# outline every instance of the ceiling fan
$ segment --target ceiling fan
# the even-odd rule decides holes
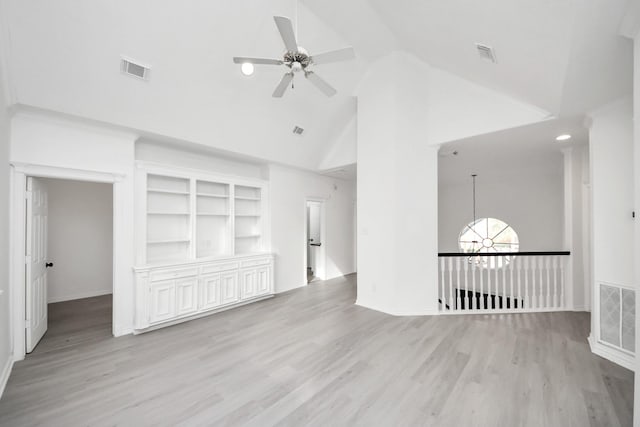
[[[317,65],[347,60],[355,58],[355,53],[352,47],[348,47],[323,53],[316,55],[311,55],[303,48],[298,46],[292,23],[289,18],[280,16],[274,16],[274,19],[285,45],[286,49],[282,60],[278,59],[251,58],[249,57],[233,57],[234,63],[241,64],[249,63],[259,65],[285,65],[288,69],[273,93],[273,97],[282,97],[297,73],[303,72],[306,79],[308,80],[327,96],[331,97],[337,93],[335,89],[310,69],[312,65]]]

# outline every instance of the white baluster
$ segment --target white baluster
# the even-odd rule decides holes
[[[509,268],[509,273],[510,277],[509,282],[510,287],[509,298],[510,303],[509,305],[510,309],[514,309],[514,276],[513,271],[515,262],[515,258],[511,257],[510,259]]]
[[[484,260],[483,258],[479,258],[479,275],[480,297],[480,304],[479,304],[482,310],[486,309],[484,297],[484,288],[483,284],[484,280]]]
[[[528,278],[529,262],[529,257],[525,257],[523,261],[524,261],[524,266],[523,270],[524,276],[524,302],[523,306],[526,308],[530,308],[531,306],[529,296],[529,282]]]
[[[517,269],[516,267],[517,275],[517,307],[520,309],[524,308],[523,307],[523,298],[522,291],[521,274],[523,266],[523,262],[522,257],[517,257]]]
[[[448,294],[449,296],[448,300],[449,310],[451,309],[453,305],[452,290],[453,286],[454,286],[452,278],[453,270],[453,258],[449,257],[448,260],[449,281],[449,290]]]
[[[470,301],[468,291],[469,293],[469,285],[468,276],[469,266],[469,262],[467,257],[465,257],[464,259],[463,257],[464,279],[464,290],[465,292],[463,297],[464,299],[464,306],[466,310],[470,310]]]
[[[538,287],[539,293],[538,304],[538,308],[542,308],[542,307],[544,303],[543,277],[544,259],[541,257],[539,257],[538,262],[539,267],[538,272]]]
[[[565,288],[564,269],[565,263],[563,258],[559,258],[560,274],[560,303],[563,309],[566,308],[565,295]]]
[[[535,256],[531,256],[531,273],[532,295],[532,308],[538,308],[539,306],[538,290],[539,285],[536,280],[536,272],[538,264],[538,258]]]
[[[500,308],[499,299],[500,294],[499,293],[499,277],[498,275],[499,271],[499,267],[498,269],[500,257],[496,257],[494,258],[494,262],[495,286],[495,294],[493,300],[493,304],[491,308],[497,309]]]
[[[441,289],[440,296],[440,310],[443,311],[445,310],[444,299],[445,275],[444,277],[445,269],[445,261],[444,257],[440,257],[440,283],[441,281],[440,288]]]
[[[471,260],[471,266],[472,284],[472,288],[471,303],[470,308],[473,309],[478,309],[478,303],[476,297],[476,276],[477,266],[475,261],[476,261],[474,257],[472,257]]]
[[[506,302],[507,298],[506,285],[506,273],[507,267],[506,263],[507,257],[505,256],[501,256],[502,281],[502,294],[501,298],[502,304],[502,308],[505,309],[507,308],[507,304]]]
[[[550,266],[551,258],[547,256],[546,258],[545,256],[546,276],[546,288],[547,292],[546,301],[546,308],[552,307],[551,306],[551,293],[550,270]]]
[[[455,306],[454,310],[455,309],[459,309],[460,305],[460,291],[461,287],[460,283],[460,257],[456,257],[455,261],[456,267],[456,280],[457,288]],[[453,298],[453,296],[450,297]]]
[[[557,275],[557,266],[558,256],[556,255],[557,256],[553,256],[552,260],[553,276],[553,304],[555,308],[558,308],[558,302]]]

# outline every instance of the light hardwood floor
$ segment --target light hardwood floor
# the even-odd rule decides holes
[[[590,353],[586,340],[589,328],[588,313],[563,313],[418,317],[394,317],[355,306],[355,276],[319,283],[281,295],[273,299],[143,335],[110,338],[110,296],[50,305],[50,329],[34,353],[16,365],[0,405],[0,426],[220,425],[285,426],[317,425],[410,426],[579,426],[632,425],[633,373]]]

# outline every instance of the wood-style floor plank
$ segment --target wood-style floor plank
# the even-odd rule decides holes
[[[396,317],[354,306],[356,275],[352,275],[278,295],[272,299],[138,336],[111,338],[111,296],[106,296],[49,305],[50,329],[34,352],[15,366],[0,405],[0,426],[222,425],[239,426],[363,425],[496,426],[630,426],[632,422],[633,373],[592,354],[586,341],[589,330],[589,313],[554,313],[456,316]]]

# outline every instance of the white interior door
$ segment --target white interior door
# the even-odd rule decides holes
[[[308,202],[307,205],[308,219],[307,217],[308,225],[308,266],[312,269],[314,276],[319,278],[324,279],[324,270],[322,240],[322,202]]]
[[[47,192],[41,181],[36,178],[28,177],[27,182],[27,198],[26,205],[27,209],[26,222],[27,227],[26,240],[26,352],[31,353],[47,330],[47,266],[47,212]]]

